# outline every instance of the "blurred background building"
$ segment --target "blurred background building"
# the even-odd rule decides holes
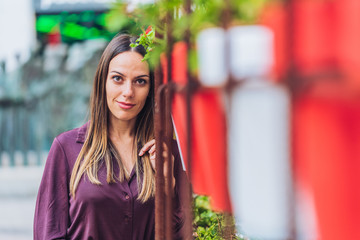
[[[220,139],[222,145],[192,146],[200,157],[193,157],[193,182],[194,190],[207,188],[218,209],[232,211],[240,216],[238,220],[253,233],[271,240],[285,239],[296,230],[298,239],[310,240],[359,239],[360,208],[358,203],[360,198],[358,187],[360,180],[358,159],[360,155],[360,95],[359,72],[360,32],[357,27],[360,23],[360,2],[356,0],[291,0],[287,1],[271,1],[257,22],[268,28],[216,28],[202,33],[208,45],[203,42],[199,46],[212,46],[205,48],[203,58],[209,64],[203,71],[207,75],[202,85],[206,87],[193,95],[195,126],[206,126],[203,130],[199,127],[193,133],[199,143]],[[106,44],[119,30],[136,34],[137,24],[123,15],[113,15],[110,10],[115,0],[0,0],[0,239],[13,240],[32,239],[32,225],[36,195],[47,153],[55,136],[86,123],[90,90],[98,60]],[[179,48],[177,67],[187,76],[186,49]],[[272,238],[273,225],[279,224],[280,238]],[[257,64],[271,68],[271,76],[262,73]],[[205,82],[212,78],[225,81],[217,85]],[[236,83],[231,89],[225,83],[231,76]],[[224,106],[222,92],[226,92],[230,104]],[[229,191],[233,199],[228,199],[227,184],[229,178]],[[213,150],[218,150],[223,158],[216,157]],[[133,0],[132,4],[153,0]],[[291,206],[282,203],[291,198]],[[234,21],[234,25],[247,23],[243,18],[241,23]],[[207,85],[212,91],[204,94]],[[184,117],[184,113],[178,110],[178,116]],[[235,63],[229,68],[225,63]],[[203,151],[212,156],[204,157]],[[226,141],[230,142],[228,152]],[[231,48],[231,54],[225,52]],[[215,135],[210,130],[218,131]]]
[[[108,40],[115,34],[105,29],[106,15],[113,1],[109,0],[88,0],[76,1],[54,0],[18,0],[14,1],[0,0],[0,157],[0,239],[32,239],[32,226],[36,195],[47,153],[55,136],[64,131],[80,126],[86,121],[89,95],[93,77],[100,55]]]

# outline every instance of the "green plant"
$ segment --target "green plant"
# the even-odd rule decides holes
[[[236,24],[246,24],[255,23],[259,14],[268,0],[193,0],[190,14],[186,14],[184,10],[185,0],[159,0],[152,4],[141,4],[129,11],[128,1],[124,0],[118,0],[114,5],[107,20],[108,29],[112,31],[126,29],[133,34],[139,35],[139,28],[143,32],[138,43],[140,44],[144,43],[148,46],[148,40],[151,39],[151,48],[146,57],[152,67],[159,63],[160,55],[170,49],[166,40],[166,32],[169,32],[172,37],[174,42],[183,40],[187,30],[190,30],[190,42],[194,45],[198,33],[203,29],[210,26],[223,26],[224,19],[228,19],[231,23],[236,22]],[[191,50],[189,54],[189,69],[193,72],[197,70],[194,64],[196,57],[196,53]],[[157,38],[155,38],[155,32],[151,33],[154,37],[149,37],[145,34],[143,29],[149,26],[151,26],[154,32],[156,29]]]
[[[199,195],[194,198],[194,211],[193,230],[195,239],[200,240],[224,240],[222,239],[246,240],[241,236],[237,236],[235,227],[234,219],[231,215],[222,213],[216,213],[210,209],[210,204],[208,196],[201,196]]]
[[[149,60],[152,49],[154,49],[155,35],[155,31],[150,25],[147,30],[142,33],[136,41],[135,45],[134,43],[130,44],[131,47],[135,47],[139,45],[141,45],[145,48],[146,52],[145,57],[144,55],[143,61]]]

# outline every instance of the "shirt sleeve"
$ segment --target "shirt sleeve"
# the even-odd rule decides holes
[[[173,153],[174,157],[174,176],[176,180],[175,189],[173,199],[173,219],[174,239],[184,239],[184,233],[183,228],[185,219],[184,208],[182,202],[184,191],[184,187],[185,189],[188,185],[188,179],[186,173],[183,169],[181,160],[178,147],[176,141],[174,141]]]
[[[34,220],[34,240],[66,239],[66,235],[69,219],[69,175],[69,168],[66,155],[61,144],[57,138],[55,138],[51,147],[45,166],[37,197]]]

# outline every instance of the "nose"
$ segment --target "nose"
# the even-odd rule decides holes
[[[131,81],[126,81],[124,85],[123,86],[123,91],[122,93],[124,97],[129,98],[133,97],[134,95],[134,89],[133,89],[134,87]]]

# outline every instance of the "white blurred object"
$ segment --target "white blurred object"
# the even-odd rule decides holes
[[[251,238],[267,240],[284,240],[290,237],[290,206],[291,188],[289,132],[290,104],[289,95],[285,88],[263,80],[246,81],[241,87],[233,89],[230,101],[229,128],[229,173],[230,193],[236,218],[240,227],[240,231]]]
[[[102,4],[106,5],[109,4],[114,3],[117,1],[115,0],[38,0],[36,3],[38,4],[40,8],[44,10],[49,9],[50,9],[55,6],[59,6],[64,8],[64,5],[73,5],[71,6],[83,5]]]
[[[156,1],[154,0],[130,0],[129,2],[133,4],[152,4]]]
[[[243,84],[232,89],[230,97],[229,122],[229,173],[230,193],[236,218],[240,231],[251,238],[267,240],[284,240],[289,238],[291,233],[291,200],[292,194],[291,190],[292,184],[290,164],[290,99],[289,94],[285,88],[263,78],[270,70],[273,63],[273,33],[263,26],[244,26],[231,28],[228,32],[231,73],[236,80],[246,79]]]
[[[297,232],[296,230],[298,240],[315,240],[319,239],[317,230],[318,228],[316,220],[315,204],[314,201],[313,196],[309,188],[305,184],[298,181],[296,185],[296,213],[296,222]]]
[[[205,86],[212,87],[217,87],[225,84],[228,77],[228,72],[226,64],[226,33],[224,29],[220,28],[210,28],[202,31],[199,35],[197,39],[198,60],[199,70],[199,79],[201,83]]]
[[[156,0],[128,0],[128,2],[127,11],[131,12],[135,10],[138,5],[150,4],[154,4]]]
[[[82,43],[75,43],[69,48],[68,57],[66,63],[66,70],[69,71],[75,71],[79,70],[84,67],[84,65],[88,59],[90,57],[85,54],[84,53],[84,44]]]
[[[228,30],[228,35],[230,51],[229,50],[230,60],[230,70],[231,74],[234,79],[240,79],[252,77],[261,77],[269,73],[274,63],[273,42],[273,32],[268,28],[260,25],[256,26],[239,26],[233,27]]]
[[[67,48],[68,47],[64,44],[58,44],[54,45],[46,45],[44,53],[44,71],[48,72],[57,71],[58,71],[62,61],[66,54]]]
[[[0,42],[0,61],[6,60],[6,71],[10,72],[16,69],[21,64],[25,62],[29,59],[32,47],[33,49],[36,43],[35,22],[35,17],[34,10],[32,6],[32,0],[20,0],[12,1],[0,0],[0,35],[1,33]]]
[[[105,40],[101,39],[95,39],[91,40],[88,40],[84,42],[80,43],[76,43],[74,44],[69,48],[67,61],[65,66],[67,71],[77,71],[83,68],[86,63],[90,60],[97,51],[101,51],[105,48],[107,43]]]

